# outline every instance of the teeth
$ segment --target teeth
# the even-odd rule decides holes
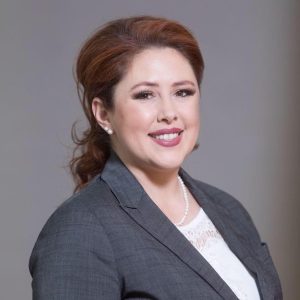
[[[178,135],[178,133],[174,133],[170,134],[167,134],[157,135],[153,137],[160,140],[170,140],[175,139]]]

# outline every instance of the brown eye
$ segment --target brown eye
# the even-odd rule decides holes
[[[186,97],[191,96],[195,94],[195,90],[189,89],[180,89],[182,90],[178,90],[176,93],[177,96],[182,97]]]
[[[145,100],[150,99],[154,96],[152,92],[150,91],[143,91],[139,92],[133,95],[133,99],[141,100]]]

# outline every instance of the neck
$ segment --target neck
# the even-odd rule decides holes
[[[136,168],[131,166],[127,166],[128,168],[142,185],[142,186],[147,185],[151,185],[162,188],[167,187],[171,185],[175,182],[176,184],[179,170],[179,168],[174,169],[170,170],[144,170],[140,168]]]

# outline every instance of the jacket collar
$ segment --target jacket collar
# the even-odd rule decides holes
[[[235,295],[219,275],[182,234],[149,197],[135,177],[122,162],[115,153],[112,153],[101,174],[101,178],[109,187],[121,206],[128,214],[133,219],[151,235],[158,241],[165,246],[200,276],[225,299],[238,299]],[[238,237],[234,229],[230,227],[229,222],[226,222],[226,215],[224,211],[214,203],[206,193],[199,188],[199,184],[193,179],[181,168],[180,175],[184,182],[199,204],[214,224],[230,248],[244,264],[253,275],[256,280],[258,287],[262,295],[264,294],[263,287],[259,285],[257,278],[259,278],[261,269],[258,262],[254,259]]]

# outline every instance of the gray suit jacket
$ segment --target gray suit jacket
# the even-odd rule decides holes
[[[39,235],[30,259],[30,270],[32,277],[33,300],[44,300],[155,299],[186,299],[190,300],[209,299],[238,299],[232,291],[210,265],[157,207],[134,177],[114,153],[108,161],[102,173],[98,176],[84,189],[62,204],[50,218]],[[181,170],[181,175],[186,185],[219,231],[230,248],[238,257],[255,279],[262,299],[282,299],[282,293],[279,279],[266,244],[262,243],[249,215],[239,202],[224,192],[204,183],[192,179],[185,171]]]

